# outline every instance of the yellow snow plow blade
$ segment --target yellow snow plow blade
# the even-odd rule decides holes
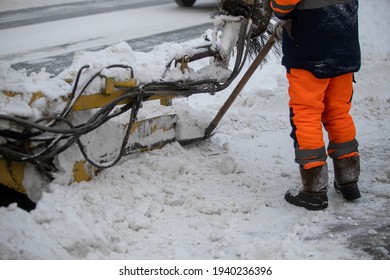
[[[25,189],[23,185],[24,175],[24,169],[26,165],[27,164],[22,162],[8,161],[4,159],[0,159],[0,183],[15,190],[19,192],[26,193]]]
[[[161,148],[165,145],[174,141],[176,136],[176,126],[178,119],[177,115],[171,114],[146,119],[134,122],[130,131],[130,135],[129,140],[123,154],[124,156],[154,149]],[[4,185],[21,193],[26,193],[26,188],[25,184],[29,184],[29,174],[34,170],[33,172],[40,172],[32,163],[20,162],[0,158],[0,184]],[[99,173],[100,169],[94,166],[80,156],[80,159],[70,163],[73,167],[72,171],[73,175],[70,179],[69,183],[85,181],[90,180]],[[92,146],[100,154],[105,156],[99,159],[104,162],[108,158],[117,152],[113,146],[109,150],[101,143],[96,143]],[[120,137],[125,133],[127,124],[122,124],[115,122],[108,124],[114,133],[113,137]],[[99,140],[97,135],[91,135],[88,143]]]
[[[82,154],[78,151],[77,145],[73,144],[70,148],[72,156],[66,155],[67,151],[63,152],[67,158],[67,165],[73,166],[72,170],[64,172],[70,175],[67,182],[71,183],[90,180],[102,169],[98,166],[103,166],[118,155],[123,156],[163,147],[165,144],[175,141],[176,135],[176,126],[178,119],[176,114],[157,116],[141,120],[136,120],[136,115],[127,123],[121,123],[111,119],[101,128],[85,134],[82,141],[89,153],[95,153],[94,159]],[[115,103],[116,106],[129,106],[134,111],[139,111],[135,103],[150,100],[160,100],[160,104],[165,106],[171,104],[171,96],[154,94],[147,96],[141,101],[135,96],[128,93],[137,89],[137,80],[133,77],[128,80],[118,81],[107,77],[103,90],[100,92],[79,96],[70,109],[71,112],[84,111],[90,111],[96,109],[100,109],[116,100],[121,98],[120,102]],[[33,178],[42,177],[42,185],[45,185],[51,181],[51,174],[32,162],[19,161],[14,159],[0,156],[0,184],[4,185],[21,193],[26,193],[31,183],[31,174],[41,174]],[[45,162],[50,165],[52,170],[62,172],[62,166],[55,166],[62,154],[58,154]],[[30,105],[46,97],[41,91],[31,94]],[[44,146],[38,146],[30,141],[26,143],[30,150],[47,148]],[[20,93],[8,91],[0,93],[7,97],[17,97]],[[124,147],[120,147],[122,139],[127,139]],[[72,95],[62,97],[64,101]],[[74,81],[67,81],[70,85]],[[10,141],[7,145],[14,145]],[[106,133],[106,137],[101,136]]]
[[[178,119],[177,115],[173,114],[171,115],[165,115],[147,119],[133,123],[130,134],[131,137],[128,144],[125,149],[123,154],[124,156],[136,153],[148,151],[154,149],[162,148],[165,145],[174,141],[175,141],[176,130],[176,126]],[[89,181],[91,179],[99,172],[99,168],[95,167],[86,160],[75,161],[73,165],[73,182]],[[118,136],[125,131],[125,125],[121,124],[116,124],[118,131]],[[101,154],[103,150],[105,156],[110,155],[110,151],[104,151],[100,145],[98,145]]]

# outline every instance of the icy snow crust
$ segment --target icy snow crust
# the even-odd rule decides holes
[[[71,185],[51,184],[40,200],[36,209],[28,213],[12,205],[0,209],[0,258],[9,259],[390,259],[389,237],[390,213],[390,100],[389,96],[390,80],[390,39],[388,35],[390,4],[387,0],[360,0],[361,39],[363,62],[362,70],[357,73],[352,113],[356,123],[360,145],[362,169],[360,182],[362,198],[353,203],[345,202],[331,187],[329,191],[330,206],[325,211],[313,212],[286,204],[283,197],[286,189],[299,185],[298,167],[294,164],[292,141],[289,137],[287,84],[284,70],[278,59],[273,58],[253,77],[222,121],[210,141],[186,148],[174,143],[154,151],[145,153],[104,171],[91,181]],[[201,95],[175,100],[172,108],[163,108],[149,103],[139,112],[146,114],[154,110],[164,113],[177,110],[189,122],[205,127],[224,102],[234,85],[216,96]]]

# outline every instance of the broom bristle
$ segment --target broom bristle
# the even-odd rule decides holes
[[[273,32],[277,22],[277,18],[272,15],[272,10],[270,9],[269,0],[255,0],[254,9],[254,16],[251,17],[253,21],[253,38],[250,39],[249,44],[247,42],[246,46],[248,53],[248,59],[251,60],[255,59],[260,52],[261,51]],[[218,10],[214,10],[209,17],[214,18],[220,15],[228,15],[229,13],[222,9],[222,5],[221,0],[217,0],[218,4]],[[281,55],[281,42],[277,41],[274,45],[272,49],[272,53],[278,57],[282,56]],[[267,63],[269,57],[269,53],[263,61],[261,65],[263,65]]]

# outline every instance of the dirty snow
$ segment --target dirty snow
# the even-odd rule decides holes
[[[363,63],[361,71],[357,73],[352,113],[356,123],[360,145],[362,171],[360,183],[362,198],[353,203],[345,202],[331,187],[329,193],[330,205],[325,211],[313,212],[286,204],[283,197],[286,189],[299,185],[298,167],[294,162],[292,141],[289,137],[287,82],[278,58],[273,57],[262,69],[256,72],[232,107],[222,120],[211,140],[194,146],[184,147],[175,142],[161,149],[141,154],[100,173],[91,181],[68,185],[52,183],[39,201],[35,210],[27,212],[14,205],[0,208],[0,259],[311,259],[389,259],[390,189],[390,71],[389,2],[385,0],[360,0],[360,26]],[[177,111],[184,120],[205,128],[233,89],[233,85],[214,96],[203,94],[183,99],[175,99],[171,108],[161,108],[153,104],[145,104],[140,113]]]

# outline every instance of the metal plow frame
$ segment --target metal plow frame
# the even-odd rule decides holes
[[[71,147],[78,145],[81,154],[73,160],[72,175],[69,179],[69,183],[89,180],[102,169],[113,166],[119,162],[123,156],[161,147],[176,140],[175,130],[178,119],[177,115],[160,116],[142,120],[137,120],[137,114],[143,102],[154,100],[160,100],[160,104],[165,106],[170,105],[172,99],[200,93],[213,93],[226,89],[241,71],[247,58],[250,41],[250,20],[242,18],[240,32],[236,47],[236,53],[234,66],[230,77],[223,83],[213,80],[164,82],[157,82],[138,86],[131,66],[123,65],[112,65],[105,68],[123,67],[131,70],[130,80],[118,81],[112,78],[106,78],[104,91],[95,94],[83,95],[83,91],[93,79],[99,76],[99,72],[76,94],[80,76],[87,65],[80,69],[75,81],[67,81],[74,84],[74,90],[69,95],[65,109],[60,116],[49,117],[44,120],[48,125],[41,124],[42,120],[31,122],[16,117],[0,115],[0,120],[12,122],[25,128],[22,132],[0,130],[0,137],[8,137],[10,145],[0,145],[0,183],[19,192],[28,193],[26,170],[33,170],[42,174],[42,185],[47,184],[54,179],[52,174],[57,168],[54,163],[58,157],[63,155]],[[112,152],[111,157],[92,159],[88,156],[87,149],[80,139],[82,136],[90,133],[103,124],[113,122],[111,119],[130,110],[130,118],[127,124],[119,128],[123,140],[120,146],[116,151],[116,155]],[[273,34],[262,52],[254,62],[227,102],[207,128],[204,137],[195,139],[181,140],[182,144],[191,143],[210,137],[214,129],[239,92],[272,47],[276,39]],[[212,57],[216,60],[223,60],[217,48],[210,44],[199,48],[199,52],[191,56],[177,59],[174,62],[184,68],[188,67],[188,63],[203,58]],[[74,126],[66,118],[74,112],[96,109],[97,111],[89,120],[81,125]],[[32,95],[31,103],[44,96],[38,92]],[[152,143],[150,135],[160,134],[158,141]],[[8,97],[18,93],[4,92]]]

